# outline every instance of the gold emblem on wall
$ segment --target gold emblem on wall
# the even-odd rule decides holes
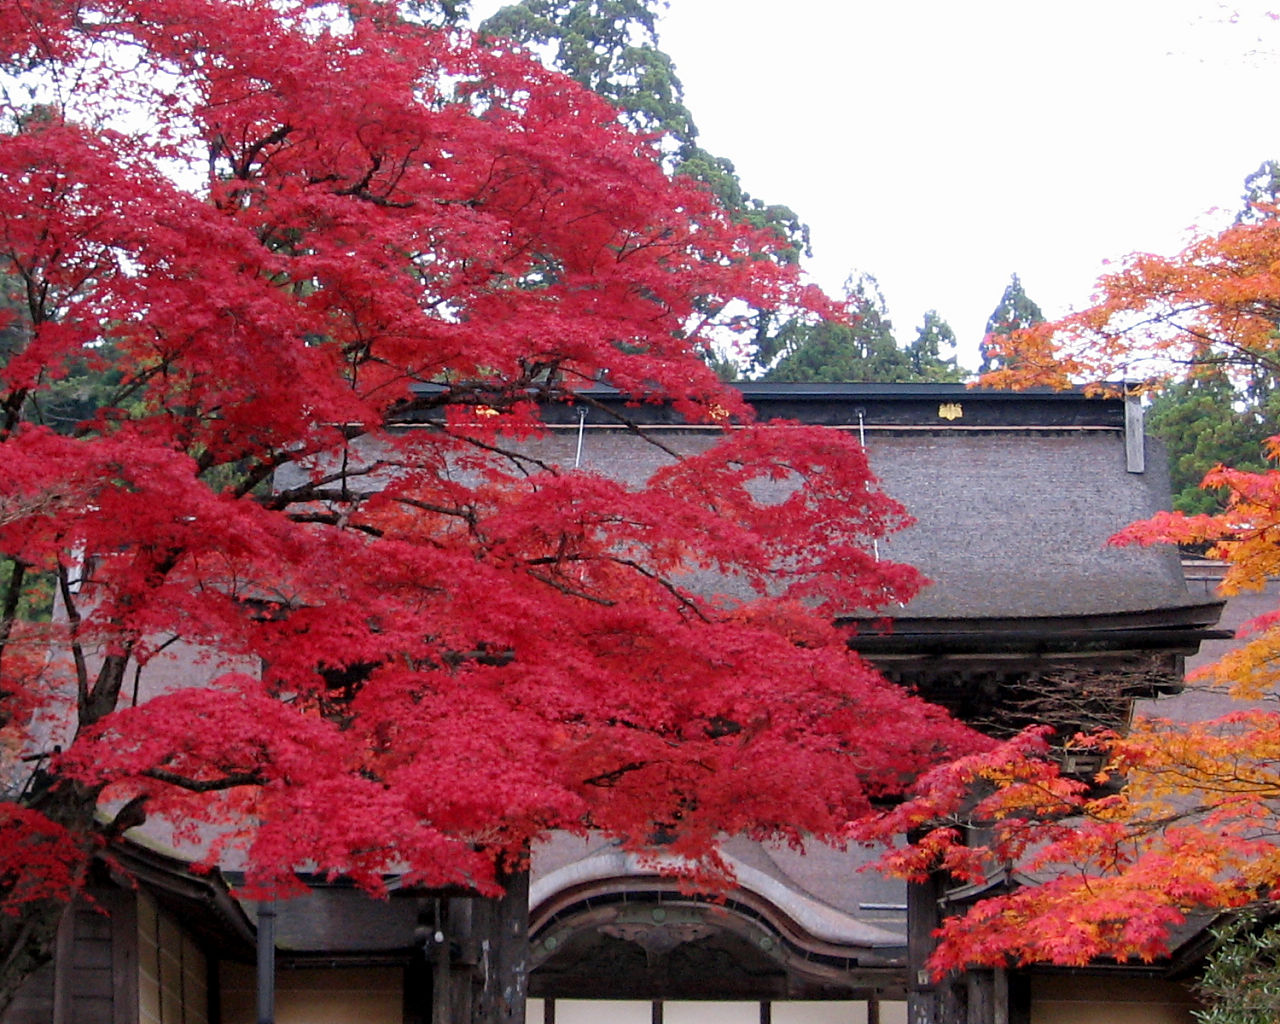
[[[963,414],[962,406],[958,403],[944,403],[939,406],[938,414],[940,418],[947,420],[955,420],[961,418]]]

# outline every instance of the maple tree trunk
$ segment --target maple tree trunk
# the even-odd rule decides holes
[[[0,1017],[14,1000],[19,990],[29,977],[52,960],[60,921],[69,904],[65,901],[49,899],[25,905],[20,915],[0,915]]]
[[[61,897],[33,900],[22,904],[21,913],[0,915],[0,1016],[12,1002],[26,980],[53,959],[59,925],[75,893],[74,886]],[[38,793],[29,803],[53,821],[86,836],[92,835],[95,821],[96,792],[75,785],[61,785]],[[81,871],[87,871],[91,853],[86,848]]]

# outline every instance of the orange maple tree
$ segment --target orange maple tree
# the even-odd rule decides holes
[[[907,519],[874,483],[859,445],[835,431],[755,424],[740,395],[720,384],[702,356],[714,336],[733,327],[736,300],[798,313],[831,309],[775,252],[782,240],[730,218],[703,187],[664,174],[654,143],[625,131],[604,101],[510,47],[431,21],[432,4],[287,0],[9,0],[0,6],[0,282],[13,299],[0,354],[0,607],[0,1008],[49,951],[54,925],[91,860],[145,818],[166,818],[181,837],[242,844],[252,882],[287,891],[300,864],[380,891],[389,873],[415,884],[498,892],[496,881],[548,829],[601,830],[639,848],[660,832],[695,871],[716,871],[719,834],[828,835],[949,753],[982,745],[970,731],[885,681],[848,650],[831,614],[906,599],[922,582],[913,570],[874,558],[872,542]],[[716,441],[640,481],[564,469],[541,449],[546,405],[586,400],[603,380],[632,403],[661,402],[693,421],[723,428]],[[180,688],[152,687],[148,670],[174,649],[203,652]],[[49,581],[59,598],[51,620],[41,621],[25,590]],[[102,392],[90,408],[69,415],[62,396],[89,380]],[[732,578],[729,597],[695,581]]]
[[[891,866],[904,876],[919,879],[938,869],[987,889],[987,898],[945,922],[932,966],[940,972],[975,964],[998,966],[1013,961],[1082,964],[1099,957],[1154,959],[1191,915],[1280,900],[1280,713],[1254,704],[1213,721],[1188,723],[1140,717],[1130,732],[1077,737],[1073,742],[1105,755],[1106,769],[1089,783],[1064,777],[1044,735],[1034,732],[988,752],[945,765],[921,780],[917,795],[863,833],[885,837],[922,829],[922,840],[892,855]],[[1005,367],[984,377],[983,384],[1004,387],[1150,388],[1198,371],[1232,375],[1241,381],[1280,369],[1280,215],[1264,208],[1256,218],[1195,242],[1174,258],[1137,254],[1099,282],[1099,300],[1087,310],[993,340]],[[1263,587],[1280,572],[1280,471],[1246,472],[1219,465],[1203,482],[1227,494],[1225,511],[1217,515],[1160,514],[1120,532],[1113,544],[1203,544],[1227,565],[1221,591],[1226,595]],[[1279,609],[1245,624],[1241,643],[1198,680],[1253,700],[1274,695],[1280,676],[1280,613]],[[1272,438],[1268,455],[1280,455],[1280,438]]]

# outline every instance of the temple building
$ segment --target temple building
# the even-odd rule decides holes
[[[1030,723],[1049,723],[1068,735],[1080,728],[1125,726],[1136,700],[1163,699],[1181,690],[1185,659],[1214,638],[1222,603],[1202,586],[1189,588],[1175,549],[1111,547],[1107,539],[1127,524],[1168,506],[1166,455],[1143,431],[1135,399],[968,389],[960,385],[746,384],[743,389],[762,419],[787,418],[857,433],[886,492],[906,505],[917,523],[880,544],[880,556],[917,566],[932,582],[916,598],[877,617],[848,616],[851,645],[888,675],[986,732],[1006,736]],[[867,870],[877,852],[815,845],[805,852],[731,837],[724,848],[739,884],[721,901],[700,900],[609,840],[554,836],[535,850],[529,896],[529,1024],[922,1024],[954,1020],[956,991],[936,989],[923,966],[937,922],[976,895],[944,884],[908,886]],[[235,898],[234,874],[195,875],[171,854],[142,840],[128,855],[101,868],[93,900],[66,915],[57,962],[33,979],[1,1024],[254,1024],[267,988],[278,1024],[432,1024],[432,992],[452,985],[462,1013],[468,986],[490,951],[458,920],[470,900],[458,894],[401,891],[379,902],[341,885],[320,885],[306,898],[261,906]],[[1188,979],[1199,949],[1192,935],[1160,963],[975,972],[960,985],[965,1024],[1173,1024],[1192,1020]],[[539,456],[637,480],[672,456],[708,444],[716,428],[688,426],[661,407],[626,408],[604,388],[583,405],[547,410],[552,432]],[[1083,762],[1068,766],[1083,775],[1097,767]]]

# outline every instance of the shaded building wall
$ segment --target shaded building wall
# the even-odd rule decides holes
[[[0,1020],[0,1024],[211,1024],[212,1019],[206,955],[173,916],[160,909],[146,893],[101,887],[92,889],[70,906],[59,929],[55,961],[32,976]]]
[[[276,1024],[401,1024],[404,1019],[404,969],[396,967],[278,969],[276,976]],[[256,974],[253,966],[224,962],[218,966],[222,1011],[220,1024],[256,1024]]]
[[[68,909],[59,928],[54,962],[31,976],[0,1020],[0,1024],[134,1024],[137,1020],[137,988],[136,927],[132,894],[105,889],[89,891],[86,898],[77,899]]]
[[[1185,986],[1172,981],[1114,976],[1061,975],[1033,977],[1031,981],[1031,1024],[1194,1024],[1193,1011],[1200,1006]]]
[[[138,961],[137,987],[139,1024],[210,1024],[210,996],[208,984],[208,963],[204,952],[170,915],[160,910],[152,899],[143,892],[137,896]]]

